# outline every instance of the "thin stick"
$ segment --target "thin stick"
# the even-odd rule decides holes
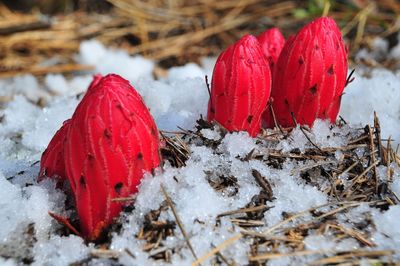
[[[135,200],[137,196],[135,194],[134,196],[128,197],[120,197],[111,199],[112,202],[124,202],[133,201]]]
[[[90,253],[93,257],[100,258],[107,258],[114,259],[118,258],[121,254],[121,252],[116,250],[102,249],[94,249],[90,251]]]
[[[300,129],[310,143],[321,152],[323,152],[323,150],[317,145],[313,142],[307,134],[302,126],[300,126]]]
[[[335,214],[342,211],[343,210],[351,207],[355,207],[360,205],[363,204],[368,204],[368,205],[377,203],[382,201],[375,201],[371,202],[353,202],[343,206],[335,209],[329,212],[323,214],[315,218],[318,219],[322,219]]]
[[[375,111],[374,112],[374,128],[375,138],[377,141],[377,145],[378,151],[382,161],[382,164],[386,165],[386,159],[387,159],[384,153],[383,152],[382,146],[381,131],[380,122],[378,117]]]
[[[213,113],[215,113],[215,111],[212,100],[211,93],[211,89],[208,81],[208,77],[209,76],[205,75],[205,80],[207,88],[207,90],[209,95],[210,107],[210,111]]]
[[[290,172],[291,175],[294,175],[295,173],[307,170],[312,169],[316,167],[328,164],[332,164],[334,162],[328,161],[321,161],[323,162],[319,162],[315,164],[309,165],[307,165],[303,167],[297,168],[292,169]]]
[[[367,239],[366,238],[363,234],[357,231],[350,228],[347,228],[343,226],[341,226],[337,224],[329,224],[329,227],[335,228],[352,237],[356,239],[365,245],[372,247],[376,246],[375,244]]]
[[[178,215],[174,205],[170,197],[162,184],[160,186],[168,205],[171,209],[178,225],[181,231],[190,250],[195,259],[197,259],[197,257],[191,244],[187,234],[181,221]]]
[[[324,3],[324,5],[322,14],[323,18],[324,16],[328,16],[331,5],[329,0],[325,0]]]
[[[279,130],[283,135],[284,133],[281,127],[277,122],[277,120],[273,109],[271,99],[268,104],[269,106],[270,111],[273,118],[275,128],[276,127],[278,127]]]
[[[376,165],[375,150],[374,137],[372,128],[368,125],[367,126],[369,136],[369,140],[370,156],[373,165],[373,176],[375,180],[375,193],[378,193],[378,177],[376,167],[377,163]]]
[[[242,237],[242,235],[243,234],[239,233],[226,240],[222,243],[198,259],[194,262],[193,261],[192,266],[196,266],[199,265],[212,256],[216,254],[225,248],[231,245]]]
[[[339,261],[343,261],[343,259],[349,259],[355,257],[355,256],[360,257],[366,257],[385,256],[389,256],[395,253],[394,252],[393,250],[370,251],[366,250],[359,250],[357,251],[348,251],[348,253],[343,255],[339,255],[331,257],[318,260],[311,263],[308,265],[319,265],[336,263]]]
[[[351,189],[359,180],[362,177],[367,173],[374,167],[381,162],[379,160],[377,161],[376,162],[372,164],[367,168],[359,175],[355,178],[353,180],[351,184],[345,189],[344,190],[342,194],[343,196],[344,194],[344,193]]]
[[[386,164],[387,170],[387,179],[388,181],[392,181],[391,174],[391,170],[390,166],[391,162],[391,149],[392,151],[391,144],[391,137],[389,137],[389,139],[387,143],[387,147],[386,152],[387,150],[386,154],[387,158]]]
[[[334,249],[330,249],[328,250],[309,250],[297,251],[290,253],[268,253],[255,256],[249,257],[249,261],[253,262],[256,261],[263,261],[271,259],[275,259],[283,257],[301,256],[305,256],[317,254],[322,254],[336,251]]]
[[[343,175],[347,173],[353,169],[359,162],[360,161],[357,161],[355,162],[346,169],[341,173],[339,174]]]
[[[292,239],[284,237],[276,236],[268,236],[264,234],[252,231],[247,231],[249,230],[242,229],[241,232],[243,235],[248,236],[256,237],[261,238],[268,241],[281,241],[285,242],[302,243],[303,241],[304,240],[296,239]]]
[[[263,177],[260,172],[256,171],[258,170],[253,169],[252,172],[252,174],[259,186],[263,188],[263,190],[267,192],[268,194],[268,195],[272,196],[273,194],[273,192],[271,186],[267,180],[263,178]]]
[[[262,205],[258,206],[249,208],[243,208],[236,210],[224,212],[220,214],[217,215],[217,218],[230,215],[242,213],[245,213],[259,211],[267,209],[269,209],[270,208],[266,205]]]
[[[54,213],[50,212],[48,212],[49,215],[61,224],[62,224],[72,231],[74,234],[80,237],[82,237],[82,236],[79,232],[68,220],[68,219]]]
[[[353,81],[354,81],[354,79],[356,78],[352,77],[355,72],[355,69],[353,69],[348,76],[346,80],[345,87]]]

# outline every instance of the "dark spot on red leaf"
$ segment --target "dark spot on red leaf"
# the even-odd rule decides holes
[[[314,95],[317,91],[317,85],[316,84],[309,89],[310,93]]]
[[[299,61],[298,61],[300,65],[304,64],[304,60],[302,56],[300,56]]]
[[[138,153],[137,158],[138,160],[142,160],[143,158],[143,154],[142,153]]]
[[[272,58],[269,58],[269,62],[271,69],[274,65],[274,62]]]
[[[88,152],[87,157],[89,161],[93,161],[95,158],[93,154],[89,153]]]
[[[105,131],[103,132],[105,137],[109,140],[110,138],[111,140],[111,133],[110,132],[107,128],[103,130]]]
[[[328,68],[327,72],[329,75],[333,75],[334,73],[334,69],[333,64]]]
[[[86,188],[86,184],[85,177],[82,175],[81,174],[79,181],[80,185],[84,188]]]
[[[284,99],[284,101],[285,105],[289,106],[289,103],[287,99]]]
[[[115,190],[117,194],[120,194],[121,190],[123,186],[123,183],[121,182],[117,183],[116,183],[114,187]]]
[[[253,115],[249,115],[247,118],[247,122],[250,124],[251,123],[253,119]]]

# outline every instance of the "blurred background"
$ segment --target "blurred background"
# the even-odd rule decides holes
[[[74,58],[79,49],[79,45],[82,40],[95,38],[110,47],[123,48],[131,54],[141,54],[156,61],[160,69],[197,61],[203,56],[217,56],[220,51],[240,38],[243,34],[250,33],[256,35],[271,27],[279,27],[286,37],[295,32],[303,25],[313,19],[322,15],[328,15],[335,18],[342,31],[350,50],[350,59],[355,60],[354,53],[362,47],[370,49],[376,36],[388,41],[389,50],[397,44],[400,25],[400,1],[394,0],[371,1],[367,0],[344,0],[340,1],[318,0],[288,1],[264,0],[168,0],[163,1],[157,0],[2,0],[0,4],[0,77],[10,77],[26,73],[32,73],[39,76],[52,72],[65,73],[89,69],[91,67],[75,63]],[[399,63],[383,56],[373,62],[356,62],[389,68]],[[48,63],[56,57],[56,64]],[[53,68],[43,68],[49,65]]]

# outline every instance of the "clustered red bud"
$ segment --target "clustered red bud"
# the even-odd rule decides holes
[[[56,132],[45,151],[43,152],[40,163],[40,170],[38,178],[39,181],[43,180],[46,176],[58,178],[61,181],[65,180],[66,176],[65,171],[64,154],[64,150],[63,148],[67,131],[70,124],[70,120],[66,120],[63,124],[61,128]]]
[[[339,111],[341,98],[346,82],[348,66],[347,63],[347,52],[339,29],[333,19],[325,17],[316,20],[303,27],[296,35],[288,39],[279,57],[273,77],[273,84],[271,93],[272,105],[276,118],[278,124],[285,127],[290,127],[294,126],[294,118],[300,124],[312,126],[316,119],[328,119],[334,124]],[[266,121],[267,127],[275,127],[272,115],[267,109],[268,114]]]
[[[285,41],[284,37],[278,28],[272,28],[267,30],[260,34],[257,38],[261,45],[263,51],[268,60],[271,71],[272,74],[273,72],[273,68],[277,61],[283,47],[284,47]]]
[[[153,170],[159,165],[158,140],[158,132],[153,119],[139,94],[130,86],[129,82],[116,75],[108,75],[102,79],[90,90],[88,95],[81,101],[72,117],[65,147],[65,161],[67,173],[75,198],[81,226],[82,233],[90,239],[96,239],[104,228],[111,223],[113,218],[121,212],[122,203],[112,201],[113,198],[124,197],[136,192],[144,171],[148,172]]]
[[[160,164],[158,131],[153,119],[139,94],[134,89],[126,80],[116,75],[108,75],[104,77],[95,76],[94,80],[80,103],[77,107],[70,121],[56,135],[51,142],[60,144],[53,144],[59,152],[56,158],[63,157],[65,166],[65,173],[60,173],[67,176],[74,195],[80,221],[81,232],[83,236],[89,240],[95,240],[120,212],[123,204],[112,200],[113,198],[126,197],[136,192],[144,172],[152,172]]]
[[[260,133],[261,117],[268,127],[275,127],[275,122],[271,113],[266,107],[271,91],[271,70],[273,67],[271,102],[277,123],[285,127],[292,127],[296,122],[312,126],[317,118],[328,119],[334,124],[339,111],[341,97],[346,84],[347,70],[347,52],[340,32],[334,20],[326,17],[311,22],[286,41],[278,29],[271,29],[258,36],[258,40],[253,36],[247,35],[228,48],[218,57],[213,73],[207,117],[209,121],[216,121],[230,131],[246,131],[253,137]],[[63,180],[68,179],[75,197],[82,234],[89,240],[95,240],[120,212],[123,205],[111,199],[128,196],[136,191],[144,172],[151,172],[160,164],[158,131],[153,119],[140,96],[129,83],[118,75],[96,75],[89,88],[70,120],[66,121],[50,142],[42,157],[38,180],[48,176],[55,176]]]
[[[259,133],[261,125],[261,116],[266,106],[270,94],[271,80],[271,76],[269,66],[259,43],[255,37],[250,35],[246,35],[233,45],[227,48],[218,58],[213,71],[210,100],[208,106],[208,120],[211,121],[215,120],[230,131],[247,131],[249,135],[254,137]]]

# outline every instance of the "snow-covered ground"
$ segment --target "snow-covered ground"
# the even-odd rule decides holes
[[[215,150],[202,143],[190,145],[191,156],[184,167],[174,168],[167,163],[154,177],[148,175],[142,182],[136,199],[134,211],[124,214],[121,231],[114,233],[109,247],[118,262],[125,265],[161,265],[142,249],[146,241],[137,237],[149,211],[158,209],[165,199],[160,189],[161,183],[172,198],[197,257],[201,257],[226,240],[236,236],[240,231],[228,217],[222,217],[217,226],[216,217],[221,213],[245,207],[255,196],[260,194],[260,187],[255,181],[251,171],[256,170],[270,182],[275,198],[270,204],[274,207],[265,211],[263,220],[264,228],[268,228],[284,220],[283,212],[293,214],[333,201],[324,192],[325,187],[314,186],[301,179],[296,169],[305,165],[286,159],[281,169],[275,169],[255,159],[243,160],[254,148],[254,153],[267,154],[271,144],[266,140],[251,139],[244,133],[234,133],[221,136],[219,130],[204,129],[200,131],[203,138],[219,142]],[[57,235],[61,226],[48,215],[49,211],[65,216],[71,213],[64,208],[65,196],[50,179],[38,184],[36,178],[39,168],[38,160],[49,141],[62,122],[70,117],[91,80],[91,73],[67,79],[61,75],[47,75],[42,83],[30,75],[0,81],[0,99],[3,103],[0,110],[0,265],[15,265],[23,260],[38,265],[62,265],[85,260],[98,248],[73,235],[65,236]],[[160,130],[173,131],[179,128],[192,129],[201,113],[205,117],[208,97],[204,76],[210,76],[215,59],[205,58],[200,66],[195,64],[171,68],[166,76],[155,80],[153,76],[154,62],[139,56],[131,57],[124,52],[107,49],[95,40],[82,43],[77,61],[96,66],[95,73],[118,73],[128,80],[141,94],[155,119]],[[320,147],[336,147],[346,145],[350,134],[357,128],[373,123],[373,111],[380,117],[383,139],[391,137],[396,143],[400,143],[400,74],[383,69],[374,69],[367,78],[361,74],[365,71],[360,69],[354,74],[355,80],[346,89],[342,102],[341,115],[349,125],[330,130],[329,125],[321,120],[317,122],[311,133],[312,140]],[[392,205],[385,213],[364,203],[343,214],[338,214],[337,219],[342,226],[349,228],[356,223],[367,219],[371,221],[368,238],[375,245],[367,250],[395,250],[397,254],[387,259],[400,260],[400,205]],[[323,255],[311,251],[328,250],[325,254],[366,248],[354,238],[335,239],[333,235],[313,233],[304,238],[304,245],[311,255],[298,257],[284,257],[268,261],[268,265],[302,264],[320,259]],[[179,229],[174,229],[175,233],[162,241],[162,247],[173,250],[170,260],[172,265],[188,265],[195,260]],[[248,263],[249,245],[246,239],[240,238],[221,250],[221,254],[241,265]],[[303,150],[310,145],[300,129],[295,129],[289,137],[273,147],[288,152],[295,148]],[[237,186],[217,192],[209,183],[222,175],[235,177]],[[393,164],[393,181],[389,182],[390,189],[400,196],[400,170]],[[176,220],[170,210],[162,210],[158,220]],[[91,259],[89,263],[111,263],[106,259]],[[303,222],[310,218],[308,214],[300,218]],[[43,108],[36,104],[39,100],[45,103]],[[290,252],[282,247],[280,253]],[[207,260],[201,264],[206,266],[211,260]],[[380,166],[380,171],[385,172],[385,166]],[[365,56],[374,56],[365,52]]]

